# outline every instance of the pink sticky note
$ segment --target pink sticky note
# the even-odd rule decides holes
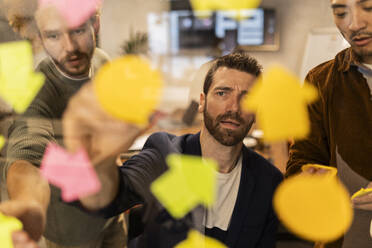
[[[39,6],[41,7],[49,5],[54,5],[63,16],[70,27],[77,27],[81,25],[86,21],[87,21],[90,16],[95,13],[101,4],[102,0],[39,0]]]
[[[80,150],[74,154],[70,154],[61,147],[53,143],[49,143],[45,151],[41,166],[41,174],[51,183],[61,188],[62,192],[62,199],[67,202],[76,200],[80,197],[95,193],[99,191],[101,187],[100,182],[94,170],[84,149]]]

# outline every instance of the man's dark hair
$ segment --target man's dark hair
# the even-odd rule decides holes
[[[258,77],[261,73],[262,67],[258,64],[257,60],[250,56],[245,52],[233,52],[233,53],[220,57],[214,60],[212,66],[208,71],[205,78],[204,82],[203,91],[205,95],[207,94],[211,85],[213,81],[213,77],[218,68],[222,67],[226,67],[231,69],[235,69],[244,72],[249,73]]]

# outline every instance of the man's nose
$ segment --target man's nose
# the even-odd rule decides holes
[[[234,96],[233,98],[232,96],[229,102],[227,107],[229,111],[239,113],[241,109],[240,105],[241,101],[241,98],[238,96]]]
[[[357,8],[351,13],[351,18],[350,22],[349,27],[350,30],[356,32],[354,31],[358,31],[366,27],[366,22],[364,14]]]
[[[76,50],[77,49],[77,45],[76,41],[72,38],[71,37],[69,34],[66,34],[64,38],[64,47],[67,52],[72,52]]]

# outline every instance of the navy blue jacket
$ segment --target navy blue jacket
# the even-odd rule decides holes
[[[137,204],[145,204],[145,213],[143,219],[145,227],[137,247],[165,248],[174,246],[185,238],[189,229],[193,228],[203,232],[202,220],[203,210],[202,206],[197,207],[181,220],[173,219],[150,192],[149,187],[155,179],[167,170],[165,162],[166,156],[172,153],[178,153],[201,156],[200,133],[193,135],[176,136],[165,133],[155,133],[149,137],[140,153],[126,161],[123,166],[119,168],[120,174],[120,181],[119,192],[115,200],[107,207],[100,212],[108,217],[116,215],[128,209]],[[243,156],[241,179],[236,203],[224,243],[230,248],[268,248],[275,247],[275,242],[278,222],[272,207],[272,199],[274,191],[283,178],[281,172],[265,159],[253,151],[243,146],[242,150]]]

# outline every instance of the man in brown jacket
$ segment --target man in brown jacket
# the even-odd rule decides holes
[[[320,96],[318,101],[310,106],[311,132],[307,139],[298,141],[291,146],[289,159],[287,167],[287,176],[299,172],[302,166],[309,163],[333,166],[338,168],[338,175],[352,195],[362,187],[372,187],[372,137],[372,0],[331,0],[334,19],[336,25],[351,47],[342,51],[332,60],[324,63],[311,70],[308,74],[306,80],[316,86]],[[372,247],[372,239],[370,235],[370,229],[372,217],[372,194],[356,198],[353,202],[354,208],[354,221],[350,229],[343,238],[331,244],[326,245],[326,247],[359,248]],[[321,173],[312,169],[311,173]]]

